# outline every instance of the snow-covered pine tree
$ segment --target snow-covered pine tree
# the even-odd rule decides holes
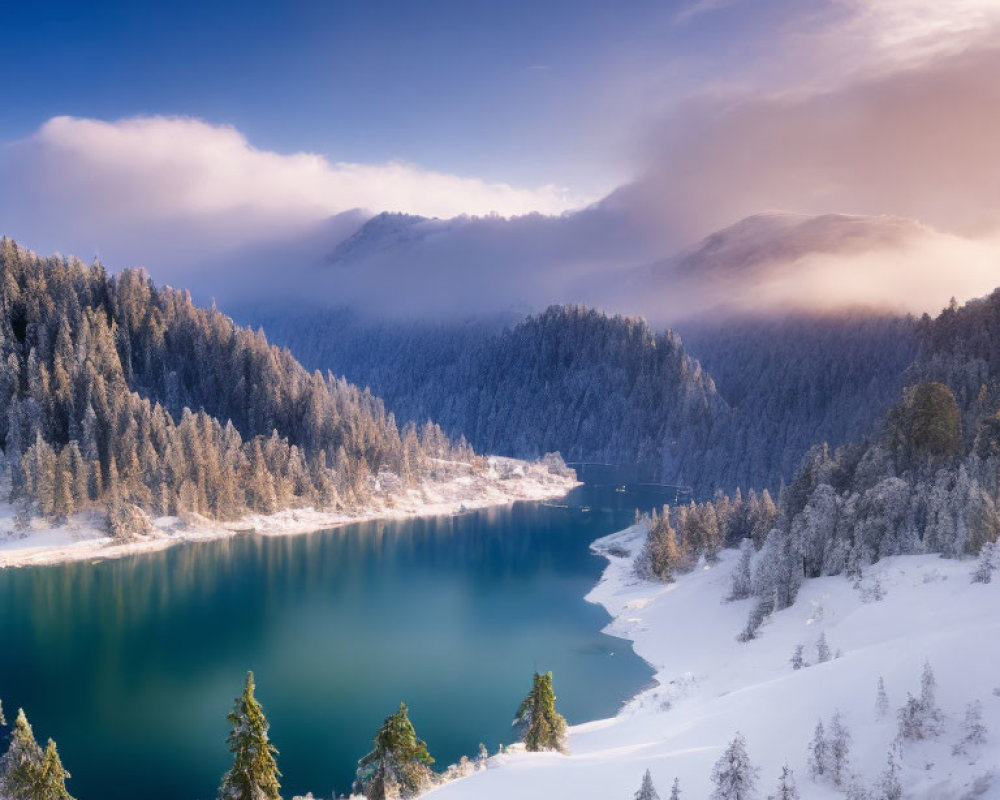
[[[486,745],[484,743],[480,743],[478,749],[477,756],[475,760],[477,769],[485,769],[488,761],[489,755]]]
[[[804,647],[802,644],[798,644],[793,652],[790,662],[794,670],[799,670],[806,666],[807,666],[804,659]]]
[[[881,675],[878,680],[876,700],[875,705],[876,717],[881,720],[886,718],[888,714],[890,705],[885,686],[884,679]]]
[[[640,787],[634,796],[635,800],[660,800],[659,796],[654,786],[649,769],[647,769],[642,779]]]
[[[808,765],[811,777],[815,779],[825,775],[828,769],[829,747],[822,720],[818,720],[813,737],[808,747]]]
[[[769,800],[800,800],[800,796],[794,778],[793,772],[786,763],[782,768],[782,772],[779,778],[777,789],[775,794],[769,797]]]
[[[390,800],[397,797],[408,798],[420,793],[432,780],[430,765],[435,761],[428,753],[425,742],[417,738],[414,728],[408,717],[408,709],[404,703],[400,703],[399,710],[385,719],[373,742],[373,750],[359,761],[355,788],[369,800]]]
[[[675,777],[673,784],[671,789],[670,800],[681,800],[681,793],[679,781],[679,778]]]
[[[953,755],[967,755],[971,749],[985,743],[987,736],[987,731],[982,716],[983,707],[981,702],[977,700],[967,705],[961,727],[961,737],[953,748]]]
[[[732,584],[730,595],[730,600],[738,600],[750,597],[752,593],[752,563],[755,552],[753,542],[748,538],[741,540],[739,551],[739,558],[733,570],[731,578]]]
[[[55,742],[49,738],[38,772],[36,783],[31,795],[31,800],[74,800],[68,792],[64,782],[71,777],[62,765]]]
[[[747,752],[745,740],[741,733],[737,733],[713,768],[712,778],[715,788],[711,796],[712,800],[753,800],[757,797],[756,784],[759,770],[752,765]]]
[[[541,673],[536,672],[533,677],[533,687],[517,709],[513,725],[522,731],[522,738],[528,751],[554,750],[565,752],[566,721],[555,709],[555,699],[551,672]]]
[[[0,726],[6,726],[7,724],[3,711],[2,700],[0,700]]]
[[[8,750],[0,761],[0,797],[18,800],[31,797],[31,793],[37,782],[43,759],[43,751],[36,742],[31,726],[28,722],[23,709],[19,709],[14,725]]]
[[[817,656],[817,663],[823,663],[831,660],[832,654],[826,638],[825,632],[822,632],[816,644]]]
[[[225,775],[218,791],[218,800],[280,800],[279,772],[274,757],[278,752],[268,739],[269,726],[262,708],[255,697],[254,675],[251,670],[247,675],[243,692],[235,700],[233,709],[226,717],[232,728],[227,741],[234,756],[233,765]]]
[[[991,582],[993,573],[997,565],[997,545],[993,542],[986,542],[981,548],[977,565],[972,577],[972,582],[982,583],[986,584]]]
[[[925,661],[922,672],[920,702],[927,732],[932,735],[936,734],[940,730],[941,712],[936,701],[936,679],[931,665]]]
[[[893,749],[890,749],[887,758],[887,768],[879,777],[872,795],[872,800],[902,800],[903,795],[899,775],[899,766]]]
[[[839,710],[834,713],[831,721],[828,751],[829,759],[829,776],[835,786],[841,787],[848,775],[848,767],[850,744],[850,734],[843,722]]]

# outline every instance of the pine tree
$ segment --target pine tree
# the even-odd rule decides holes
[[[654,786],[649,769],[647,769],[644,775],[639,789],[634,796],[635,800],[660,800],[659,796]]]
[[[783,765],[776,792],[769,800],[800,800],[800,796],[794,778],[793,772],[786,764]]]
[[[876,785],[872,800],[902,800],[903,794],[899,776],[899,768],[894,752],[891,748],[887,757],[887,768],[881,775]]]
[[[679,778],[675,777],[672,787],[670,796],[670,800],[681,800],[681,793],[680,789]]]
[[[806,664],[804,660],[804,648],[802,644],[798,644],[795,649],[791,658],[790,662],[794,670],[802,669]]]
[[[876,701],[875,706],[877,718],[881,720],[886,718],[888,714],[890,705],[885,686],[884,678],[880,675],[878,682]]]
[[[6,726],[7,724],[3,711],[2,700],[0,700],[0,726]]]
[[[49,738],[38,773],[35,786],[32,795],[32,800],[73,800],[66,788],[65,781],[71,777],[62,764],[54,741]]]
[[[988,541],[981,548],[976,570],[974,572],[972,578],[973,582],[982,583],[986,584],[991,582],[993,573],[996,568],[997,556],[997,546],[994,542]]]
[[[43,759],[43,753],[36,741],[31,727],[24,713],[23,709],[19,709],[11,735],[11,739],[7,752],[0,761],[0,796],[12,800],[33,800],[33,792],[37,782]]]
[[[829,774],[834,785],[840,787],[847,776],[850,745],[850,734],[843,722],[839,711],[835,711],[831,722],[828,752],[829,760]]]
[[[811,776],[815,779],[825,775],[828,767],[829,747],[822,720],[819,720],[815,729],[813,738],[809,745],[809,752],[808,765]]]
[[[251,670],[247,675],[243,692],[235,701],[233,709],[226,717],[232,727],[227,741],[234,756],[233,765],[224,777],[218,792],[218,800],[280,800],[279,772],[275,761],[276,749],[269,741],[268,734],[269,726],[262,708],[254,695],[255,689],[254,676]]]
[[[741,733],[737,734],[713,767],[712,778],[715,788],[711,796],[713,800],[752,800],[757,797],[756,783],[759,770],[752,765],[746,750],[746,743]]]
[[[831,658],[831,651],[824,632],[820,636],[817,642],[816,648],[817,650],[817,659],[818,663],[823,663],[829,661]]]
[[[551,672],[541,674],[536,672],[533,677],[533,687],[518,708],[513,724],[522,730],[522,738],[528,751],[555,750],[563,752],[566,748],[566,721],[555,709],[555,697],[553,689]]]
[[[752,592],[752,575],[751,568],[755,549],[750,539],[743,539],[740,544],[738,561],[731,576],[732,586],[729,599],[735,600],[744,599],[750,597]]]
[[[435,762],[427,751],[426,744],[416,736],[415,730],[408,717],[408,709],[404,703],[400,703],[399,710],[385,719],[384,723],[375,736],[373,750],[359,761],[355,788],[369,800],[390,800],[397,797],[408,798],[420,792],[432,781],[429,766]]]
[[[953,755],[967,755],[970,749],[985,743],[987,736],[987,730],[982,718],[983,707],[981,702],[977,700],[968,704],[961,727],[961,738],[953,748]]]

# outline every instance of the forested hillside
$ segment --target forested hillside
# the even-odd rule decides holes
[[[759,598],[743,636],[752,639],[763,620],[772,612],[792,604],[803,579],[845,573],[859,579],[865,567],[887,556],[930,552],[952,557],[981,553],[984,581],[993,567],[993,544],[1000,534],[1000,342],[1000,291],[959,308],[954,304],[933,320],[926,316],[919,324],[920,353],[904,377],[909,384],[872,434],[834,450],[822,443],[813,447],[780,497],[773,527],[764,539],[755,534],[741,562],[741,573],[734,582],[734,595]],[[643,569],[667,578],[693,564],[700,554],[711,555],[718,541],[733,542],[746,535],[742,514],[722,514],[719,509],[739,508],[739,499],[716,498],[714,502],[666,512],[652,528]],[[691,518],[711,517],[719,527],[711,539],[678,536]]]
[[[777,489],[790,478],[809,447],[824,440],[836,446],[867,434],[900,393],[903,372],[916,354],[915,321],[908,318],[858,315],[770,320],[761,318],[690,324],[682,334],[653,332],[645,323],[573,307],[555,307],[504,330],[498,320],[443,324],[412,322],[372,323],[343,311],[253,312],[245,315],[311,366],[329,369],[377,392],[401,420],[436,419],[452,435],[465,435],[477,449],[528,457],[556,448],[568,459],[644,465],[647,477],[690,486],[704,498],[718,488],[751,487]]]
[[[112,523],[124,513],[126,526],[137,523],[121,510],[136,506],[157,515],[190,511],[227,519],[250,510],[270,512],[296,502],[328,506],[363,501],[371,475],[390,469],[406,483],[417,479],[426,456],[472,457],[467,447],[454,448],[434,425],[400,431],[377,397],[340,379],[306,371],[287,351],[269,344],[263,333],[240,328],[219,311],[196,308],[187,293],[155,286],[143,272],[126,270],[110,278],[102,267],[59,257],[42,259],[4,238],[0,244],[0,406],[0,439],[10,471],[11,499],[21,502],[24,514],[36,511],[57,521],[91,505],[110,505]]]
[[[859,313],[826,316],[751,317],[689,322],[679,330],[688,351],[697,358],[715,382],[718,392],[734,410],[737,422],[733,434],[733,485],[776,488],[790,480],[804,455],[813,444],[827,442],[832,448],[868,435],[890,406],[898,401],[906,372],[917,352],[917,321],[910,317]]]
[[[470,321],[462,324],[398,323],[371,325],[337,312],[312,312],[305,315],[252,316],[311,365],[323,365],[380,394],[400,419],[434,418],[452,435],[464,435],[476,449],[526,458],[556,449],[569,461],[596,461],[643,466],[647,476],[708,491],[726,477],[731,412],[697,362],[689,358],[676,334],[654,332],[645,322],[574,306],[556,306],[503,330],[486,322]]]

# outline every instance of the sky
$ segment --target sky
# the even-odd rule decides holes
[[[266,242],[273,252],[329,251],[367,215],[389,210],[435,217],[542,214],[545,224],[504,225],[500,219],[480,242],[468,236],[448,251],[450,272],[483,262],[501,281],[512,260],[533,275],[546,272],[545,293],[512,302],[576,299],[565,291],[585,272],[667,256],[744,217],[765,211],[903,216],[950,240],[987,244],[975,268],[981,276],[1000,223],[1000,50],[1000,0],[574,0],[298,2],[0,2],[5,41],[0,51],[0,85],[5,101],[0,128],[0,231],[37,250],[100,257],[111,266],[143,265],[164,281],[183,281],[230,263]],[[962,291],[981,289],[979,277]]]

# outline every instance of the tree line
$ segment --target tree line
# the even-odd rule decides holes
[[[333,507],[365,502],[375,476],[387,470],[411,486],[434,468],[435,459],[472,460],[472,450],[463,441],[456,445],[434,424],[399,426],[377,397],[333,375],[307,372],[288,351],[269,344],[263,333],[239,327],[219,310],[197,308],[187,293],[154,285],[143,272],[129,269],[110,277],[102,266],[59,257],[41,258],[5,238],[0,243],[0,406],[0,441],[10,475],[12,501],[20,503],[22,515],[37,513],[57,521],[90,506],[111,506],[120,522],[138,519],[127,511],[132,506],[155,515],[194,513],[228,519],[250,511],[271,512],[296,503]]]

